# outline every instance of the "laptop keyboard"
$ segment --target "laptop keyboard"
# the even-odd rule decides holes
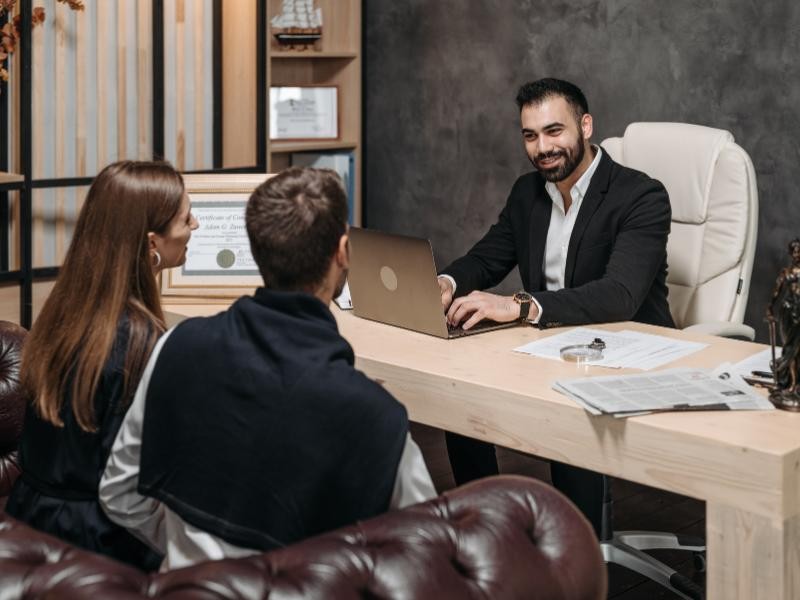
[[[449,337],[458,337],[478,332],[482,330],[500,325],[500,323],[489,319],[483,319],[473,326],[468,330],[464,330],[460,324],[455,326],[448,323],[447,324],[448,333]]]

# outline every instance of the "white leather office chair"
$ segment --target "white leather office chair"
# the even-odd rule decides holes
[[[728,337],[754,339],[754,330],[743,323],[753,265],[757,235],[758,203],[755,172],[750,158],[728,131],[684,123],[631,123],[621,138],[607,138],[601,146],[620,164],[642,171],[663,183],[669,195],[672,209],[672,226],[667,248],[669,299],[671,313],[678,327]]]
[[[631,123],[623,136],[604,140],[601,145],[616,162],[641,171],[662,182],[669,194],[672,211],[672,226],[667,249],[669,300],[672,316],[678,327],[710,334],[753,340],[754,330],[743,323],[756,247],[758,202],[755,172],[749,156],[736,144],[731,132],[702,126],[678,123]],[[682,598],[703,598],[703,591],[690,580],[642,551],[654,549],[681,549],[695,552],[696,566],[704,568],[704,540],[669,533],[637,531],[613,532],[611,525],[610,495],[608,492],[602,545],[605,560],[627,567],[671,589]]]

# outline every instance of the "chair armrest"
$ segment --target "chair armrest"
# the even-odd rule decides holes
[[[747,325],[725,321],[699,323],[685,327],[683,330],[691,332],[749,341],[753,341],[755,336],[755,332],[753,328]]]

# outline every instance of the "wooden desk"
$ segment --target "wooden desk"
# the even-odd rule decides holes
[[[707,501],[707,597],[711,600],[795,600],[800,597],[800,415],[781,411],[668,413],[632,418],[592,417],[570,400],[551,389],[552,380],[569,376],[610,374],[609,369],[582,367],[510,352],[515,346],[556,333],[525,326],[449,341],[359,319],[333,307],[341,332],[355,348],[358,368],[382,383],[406,406],[412,420],[543,457],[550,458]],[[736,362],[764,348],[760,345],[629,323],[599,326],[613,331],[626,328],[708,343],[709,348],[669,365],[711,368],[725,361]],[[224,306],[170,306],[168,310],[186,315],[213,314]]]

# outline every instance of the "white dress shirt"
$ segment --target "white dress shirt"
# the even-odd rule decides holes
[[[601,159],[602,151],[599,146],[591,146],[596,150],[596,154],[591,164],[570,190],[571,204],[568,210],[564,210],[565,203],[561,194],[554,182],[545,182],[545,188],[552,201],[551,216],[548,231],[544,258],[543,271],[546,284],[546,289],[551,291],[563,289],[564,285],[566,263],[569,244],[575,222],[592,177],[598,166]],[[529,319],[530,323],[537,324],[542,316],[542,307],[534,297],[533,302],[538,310],[535,318]],[[451,283],[454,294],[456,289],[456,283],[453,277],[445,273],[439,276],[446,279]]]
[[[144,371],[132,403],[117,435],[99,489],[100,504],[111,520],[128,529],[141,540],[165,556],[161,571],[183,567],[202,561],[226,558],[235,558],[255,554],[260,551],[232,545],[187,523],[158,500],[140,495],[137,490],[138,484],[144,413],[148,386],[159,354],[172,329],[157,343]],[[389,509],[397,509],[433,498],[437,495],[420,450],[409,434],[399,463]]]
[[[571,202],[569,209],[565,212],[564,208],[565,204],[562,196],[555,182],[546,182],[545,189],[552,200],[551,215],[547,237],[543,270],[547,290],[551,291],[563,289],[565,282],[565,272],[569,243],[575,222],[592,177],[598,166],[601,159],[602,151],[596,146],[596,154],[591,164],[570,190]]]

